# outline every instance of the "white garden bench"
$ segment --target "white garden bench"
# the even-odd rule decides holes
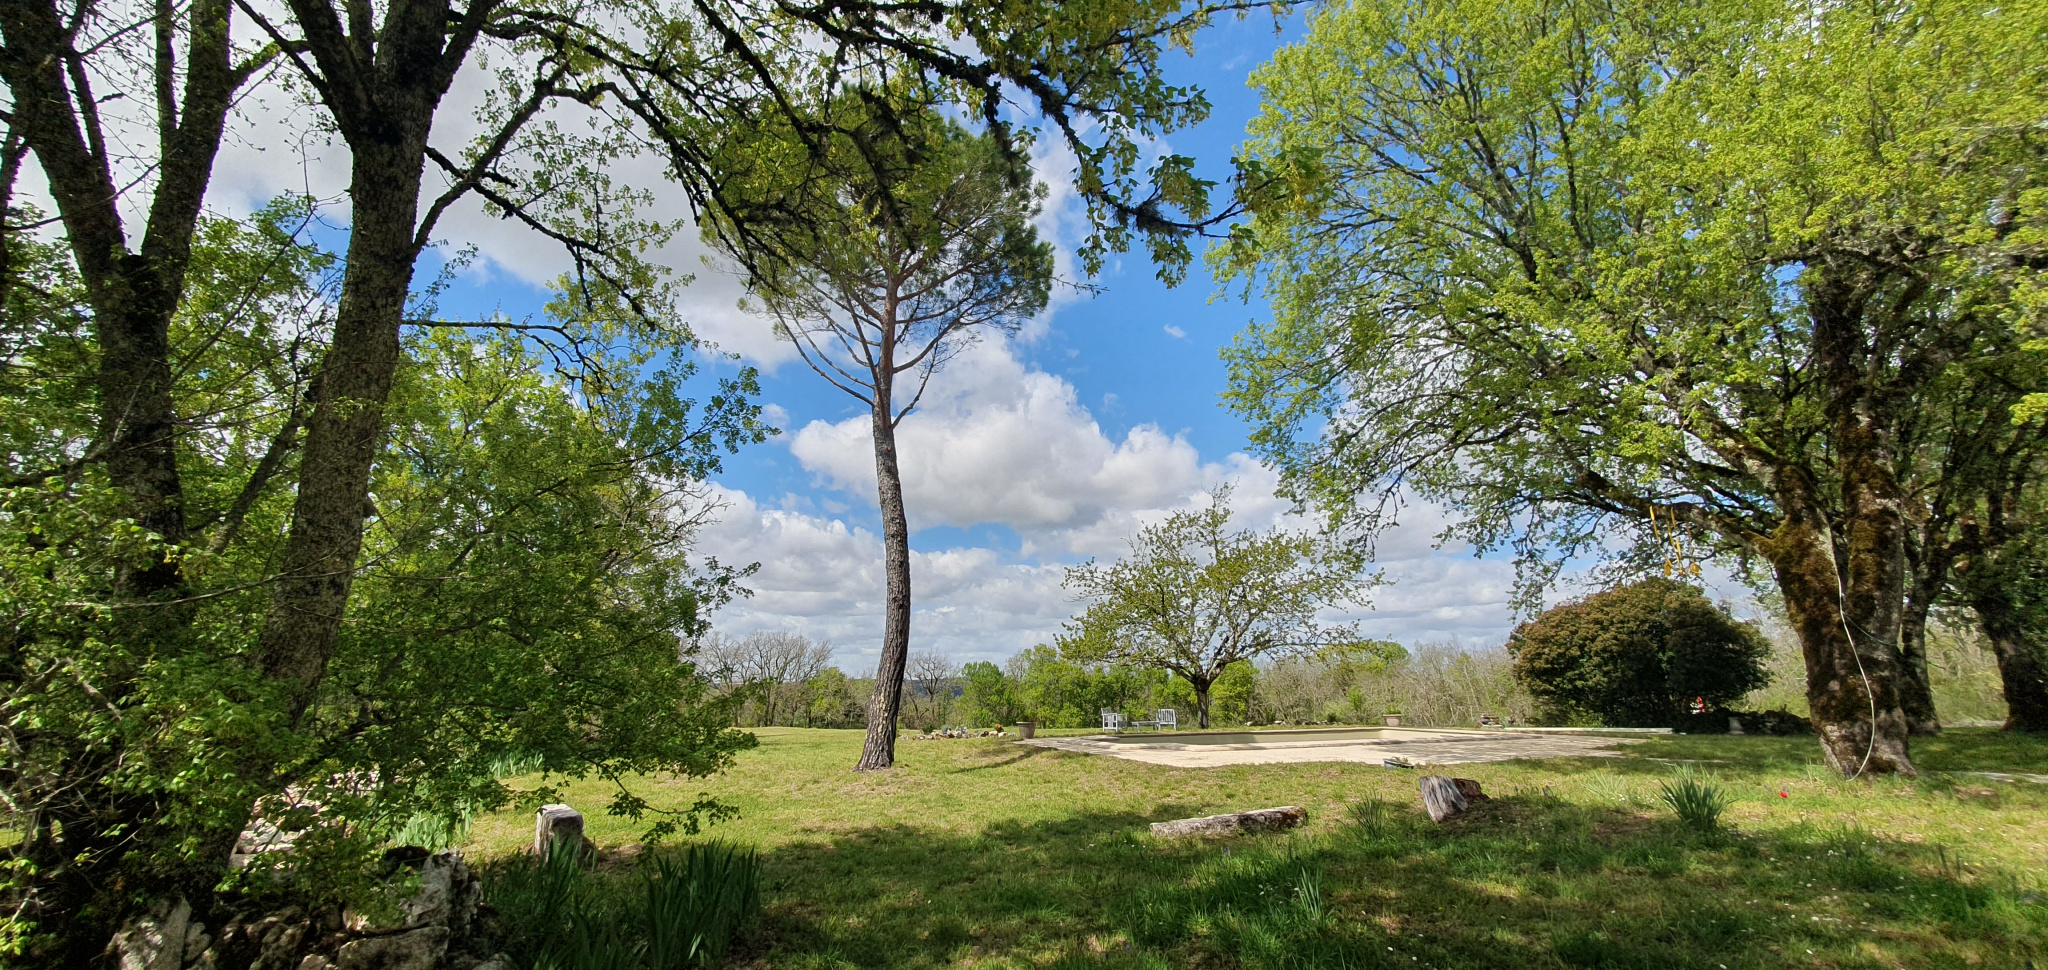
[[[1175,709],[1158,709],[1153,719],[1129,721],[1126,726],[1133,727],[1151,727],[1157,730],[1177,730],[1177,713]]]

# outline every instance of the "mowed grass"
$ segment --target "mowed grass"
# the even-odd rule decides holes
[[[2048,773],[2048,743],[1968,728],[1914,744],[1925,778],[1849,783],[1824,768],[1811,738],[1684,737],[1622,745],[1622,756],[1455,766],[1448,772],[1479,780],[1494,800],[1440,827],[1420,812],[1416,773],[1350,763],[1174,769],[986,740],[901,741],[895,770],[854,775],[859,732],[765,729],[734,771],[716,779],[639,778],[633,789],[663,807],[715,795],[742,814],[702,835],[757,846],[764,857],[766,918],[737,951],[740,965],[779,968],[899,967],[1358,968],[2048,967],[2048,785],[1990,781],[1968,771]],[[1150,821],[1289,804],[1307,807],[1311,822],[1296,832],[1204,842],[1154,840]],[[1687,832],[1658,800],[1659,786],[1683,763],[1734,797],[1721,836]],[[637,841],[643,826],[604,815],[606,784],[571,782],[566,798],[588,815],[590,835],[608,849]],[[513,810],[479,820],[468,849],[486,856],[514,851],[532,837],[530,815]]]

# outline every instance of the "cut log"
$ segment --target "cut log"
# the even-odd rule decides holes
[[[1469,810],[1470,804],[1452,779],[1436,775],[1428,775],[1419,780],[1423,805],[1434,822],[1440,822]]]
[[[1462,796],[1470,803],[1476,803],[1489,800],[1491,798],[1483,793],[1480,783],[1473,779],[1459,778],[1453,778],[1452,781]]]
[[[1150,826],[1152,834],[1159,837],[1216,836],[1291,828],[1302,824],[1306,818],[1306,811],[1301,807],[1285,806],[1244,812],[1155,823]]]

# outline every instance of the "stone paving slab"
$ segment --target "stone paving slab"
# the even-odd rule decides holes
[[[1096,737],[1040,738],[1015,743],[1078,753],[1104,755],[1145,763],[1178,767],[1215,767],[1232,765],[1333,762],[1384,764],[1388,757],[1398,757],[1412,764],[1446,765],[1564,757],[1615,756],[1615,745],[1641,743],[1639,738],[1537,735],[1506,736],[1489,732],[1441,732],[1422,737],[1234,744],[1177,744],[1169,742],[1137,742]]]
[[[2009,773],[1985,771],[1963,773],[2002,782],[2013,782],[2022,781],[2038,784],[2048,784],[2048,775],[2023,773]]]

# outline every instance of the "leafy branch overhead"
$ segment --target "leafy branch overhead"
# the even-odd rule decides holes
[[[903,128],[934,104],[964,104],[1000,148],[1018,163],[1045,127],[1077,160],[1072,181],[1086,205],[1092,231],[1079,250],[1084,268],[1093,274],[1106,256],[1142,239],[1166,278],[1179,279],[1192,255],[1187,240],[1223,225],[1241,212],[1234,202],[1217,208],[1214,182],[1194,175],[1192,158],[1171,154],[1147,161],[1151,140],[1206,119],[1210,105],[1199,90],[1166,83],[1160,57],[1172,50],[1190,51],[1194,34],[1219,16],[1284,11],[1286,4],[1233,2],[1186,4],[1173,0],[1103,0],[1087,3],[722,3],[701,1],[643,16],[628,12],[635,30],[659,42],[633,47],[566,29],[558,19],[509,16],[502,34],[553,44],[613,73],[596,93],[616,95],[623,113],[640,121],[687,191],[701,225],[715,216],[746,236],[798,230],[803,189],[848,178],[847,167],[886,165],[881,157],[848,158],[837,143],[864,124]],[[737,208],[718,160],[707,151],[719,132],[787,123],[815,167],[814,177],[791,186],[794,204],[777,212],[759,205]],[[835,107],[859,98],[865,115],[850,122]],[[760,251],[762,240],[746,240],[734,248]]]

